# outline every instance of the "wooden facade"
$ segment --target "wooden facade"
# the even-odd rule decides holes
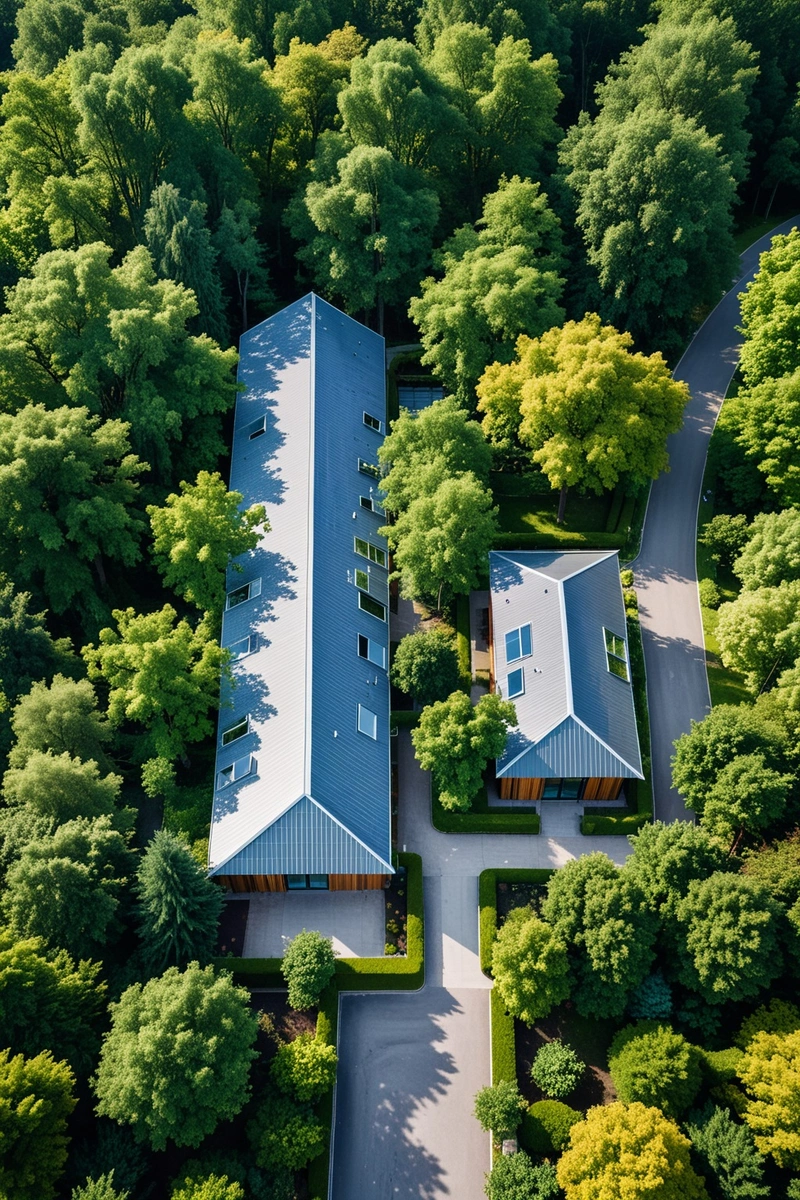
[[[213,878],[229,891],[236,893],[264,893],[287,892],[286,875],[220,875]],[[328,875],[328,891],[354,891],[383,889],[389,876],[377,875]]]
[[[544,792],[545,778],[502,777],[497,780],[500,799],[515,801],[541,800]],[[624,782],[622,778],[586,778],[583,783],[579,798],[580,802],[618,799]]]

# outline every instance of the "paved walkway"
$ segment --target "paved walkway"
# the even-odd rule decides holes
[[[668,440],[671,469],[652,484],[640,555],[633,565],[638,593],[647,673],[652,746],[652,771],[656,818],[667,821],[692,819],[681,797],[671,786],[671,762],[674,740],[689,730],[692,719],[700,720],[710,708],[703,635],[696,581],[695,547],[698,506],[710,434],[739,359],[739,294],[757,271],[759,257],[776,234],[787,232],[799,221],[794,217],[752,245],[742,256],[742,274],[697,333],[673,374],[689,384],[691,394],[682,429]]]
[[[335,952],[341,956],[374,957],[383,956],[385,943],[384,895],[382,891],[336,892],[291,891],[283,893],[265,893],[251,896],[245,938],[244,957],[283,957],[288,941],[305,929],[314,930],[332,938]]]

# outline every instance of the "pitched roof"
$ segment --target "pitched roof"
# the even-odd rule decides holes
[[[359,469],[359,462],[376,464],[385,420],[384,339],[311,294],[249,331],[241,340],[239,378],[246,388],[236,403],[230,487],[243,494],[243,507],[263,502],[271,525],[258,547],[230,565],[229,590],[260,579],[260,594],[225,610],[221,644],[230,648],[255,638],[233,665],[234,688],[223,686],[209,852],[210,874],[385,873],[391,872],[389,718],[388,649],[388,623],[360,608],[356,571],[365,572],[370,596],[386,609],[388,599],[387,571],[355,551],[355,537],[375,548],[374,557],[386,563],[386,542],[377,535],[384,518],[361,504],[376,481]],[[249,714],[249,732],[225,745],[223,732]],[[375,717],[375,739],[358,730],[359,705]],[[252,754],[252,770],[225,786],[221,773],[239,761],[245,770]],[[369,638],[372,662],[359,656],[358,635]],[[364,422],[365,411],[382,423],[380,433]]]
[[[519,725],[509,732],[505,750],[497,765],[497,777],[572,778],[603,777],[643,777],[631,684],[610,670],[604,630],[623,640],[627,657],[626,624],[617,551],[491,552],[490,567],[494,668],[498,690],[509,695],[508,672],[522,668],[524,692],[514,698]],[[506,634],[527,625],[531,625],[531,655],[506,660]]]

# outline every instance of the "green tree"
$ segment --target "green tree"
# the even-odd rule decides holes
[[[556,1200],[560,1193],[554,1167],[548,1162],[536,1164],[521,1150],[511,1155],[499,1156],[487,1177],[485,1191],[489,1200]]]
[[[110,817],[102,816],[92,820],[81,818],[66,822],[52,833],[28,844],[8,872],[7,887],[0,903],[9,926],[18,938],[41,937],[53,947],[63,948],[77,958],[102,955],[104,946],[120,932],[119,910],[125,887],[133,873],[133,858],[121,833],[114,829]]]
[[[95,1063],[100,1040],[96,1028],[104,1001],[105,984],[98,980],[99,964],[84,960],[77,963],[64,951],[50,952],[41,938],[16,939],[8,930],[0,930],[0,1022],[11,1053],[32,1057],[45,1050],[50,1050],[59,1059],[66,1059],[76,1071],[87,1073]]]
[[[161,972],[170,966],[183,966],[191,960],[208,961],[214,953],[219,923],[224,905],[223,895],[218,887],[210,881],[185,844],[163,828],[155,833],[140,862],[137,874],[138,918],[144,956],[149,968],[155,972]]]
[[[300,1101],[314,1100],[333,1089],[336,1080],[337,1056],[334,1046],[327,1044],[309,1033],[303,1033],[278,1049],[270,1070],[270,1078],[283,1091]]]
[[[230,560],[256,547],[263,532],[269,528],[263,504],[241,510],[242,493],[228,491],[222,477],[216,472],[200,471],[195,484],[180,483],[180,493],[167,496],[163,507],[150,506],[147,510],[153,532],[153,555],[166,585],[200,609],[220,619],[225,597],[226,571]]]
[[[678,901],[684,896],[691,881],[704,879],[725,867],[726,857],[724,850],[714,842],[706,829],[687,822],[666,823],[658,821],[643,827],[629,838],[633,851],[625,863],[625,871],[634,877],[643,891],[652,910],[665,916],[673,912]]]
[[[293,38],[288,46],[288,53],[277,58],[272,78],[285,108],[287,133],[300,164],[304,165],[314,156],[318,139],[324,129],[333,127],[337,113],[337,97],[349,74],[347,64],[339,61],[326,50],[325,44],[314,46]]]
[[[794,506],[800,504],[800,489],[797,470],[796,423],[800,416],[800,367],[791,373],[777,378],[766,378],[739,395],[734,410],[737,420],[736,440],[756,467],[781,505]]]
[[[554,488],[562,489],[558,520],[562,520],[568,487],[575,486],[599,493],[614,487],[623,473],[636,485],[643,486],[667,467],[666,438],[681,426],[682,412],[688,396],[686,386],[673,380],[661,354],[631,353],[632,337],[602,323],[597,314],[587,314],[580,322],[571,321],[536,338],[519,337],[516,358],[511,364],[490,366],[478,386],[479,406],[491,424],[507,420],[513,394],[520,413],[519,437]]]
[[[281,971],[287,983],[289,1003],[292,1008],[303,1010],[316,1005],[323,991],[333,977],[335,970],[335,962],[332,940],[315,931],[304,930],[292,939],[287,946],[281,964]]]
[[[227,333],[219,277],[216,266],[216,253],[206,221],[206,205],[197,200],[187,200],[172,183],[161,183],[153,190],[143,222],[145,240],[159,278],[172,280],[184,286],[195,295],[199,311],[197,321],[200,330],[220,341],[225,341]]]
[[[708,549],[713,560],[725,566],[729,566],[746,545],[749,537],[749,528],[746,516],[740,512],[734,515],[724,513],[715,515],[703,528],[702,533],[698,538]]]
[[[417,497],[434,494],[443,480],[470,473],[483,484],[488,484],[492,458],[479,423],[469,419],[467,411],[450,396],[434,403],[416,416],[404,409],[380,447],[378,453],[379,461],[385,473],[381,481],[384,505],[388,512],[398,515],[404,512]]]
[[[747,124],[750,95],[758,74],[757,57],[747,43],[739,39],[735,22],[730,16],[722,17],[702,8],[688,20],[665,17],[645,29],[645,40],[622,55],[598,90],[598,102],[606,119],[622,120],[640,106],[650,111],[678,112],[720,139],[720,147],[736,181],[741,184],[747,176],[749,133]]]
[[[681,1035],[667,1025],[644,1021],[625,1027],[615,1035],[609,1050],[609,1070],[620,1101],[627,1103],[635,1101],[660,1109],[666,1116],[678,1119],[691,1106],[698,1094],[702,1081],[700,1052]]]
[[[391,682],[424,706],[443,700],[463,685],[457,653],[451,636],[439,628],[429,631],[419,630],[402,638],[395,652],[391,668]]]
[[[0,380],[5,392],[54,410],[66,404],[86,407],[94,415],[128,421],[133,451],[147,461],[167,487],[173,478],[187,478],[227,449],[220,436],[220,414],[230,408],[235,396],[231,370],[237,358],[234,349],[223,351],[210,338],[189,336],[186,325],[198,312],[194,295],[171,280],[157,280],[147,248],[138,245],[115,267],[110,266],[111,247],[95,241],[76,250],[59,250],[40,256],[30,278],[23,278],[6,293],[6,311],[0,318]],[[93,440],[119,442],[124,428],[107,420]],[[48,444],[66,435],[57,431],[79,418],[61,415]],[[63,472],[69,467],[59,459],[52,464]],[[136,460],[127,459],[131,472]],[[34,418],[19,416],[23,423]]]
[[[730,285],[738,264],[731,229],[735,185],[729,164],[721,152],[719,142],[693,120],[676,111],[659,111],[642,104],[620,121],[602,112],[594,123],[583,117],[561,144],[560,155],[567,186],[573,194],[577,210],[576,221],[602,293],[602,315],[644,344],[676,346],[691,326],[691,314],[698,306],[715,304]]]
[[[84,762],[65,753],[59,755],[34,749],[28,754],[23,766],[10,768],[3,777],[3,797],[9,806],[25,806],[31,814],[43,816],[58,824],[80,817],[91,819],[102,816],[120,815],[119,827],[123,831],[131,827],[130,810],[118,811],[117,806],[122,780],[121,776],[110,774],[102,777],[94,760]]]
[[[618,1103],[590,1108],[586,1120],[572,1127],[570,1146],[556,1166],[558,1182],[569,1200],[618,1200],[619,1195],[651,1196],[660,1200],[708,1200],[703,1180],[693,1171],[689,1157],[690,1143],[674,1123],[656,1109],[637,1102],[627,1105]]]
[[[758,272],[744,290],[741,300],[742,331],[744,338],[740,359],[740,369],[749,389],[768,380],[790,375],[800,367],[800,257],[800,230],[794,228],[790,233],[773,237],[769,249],[760,255]]]
[[[220,673],[224,656],[204,619],[195,628],[185,619],[178,621],[176,610],[167,604],[160,612],[136,615],[132,608],[112,612],[118,628],[101,630],[98,646],[84,646],[82,653],[86,662],[90,679],[103,679],[110,686],[108,712],[110,723],[117,726],[127,719],[143,725],[148,729],[157,754],[170,758],[185,756],[185,746],[209,736],[214,728],[211,713],[218,705]]]
[[[193,97],[186,109],[190,117],[205,127],[213,128],[222,146],[242,159],[259,146],[260,140],[272,130],[280,114],[281,102],[276,90],[266,75],[266,60],[252,57],[250,42],[238,40],[229,29],[216,35],[207,29],[194,45],[190,65]]]
[[[708,832],[733,852],[737,850],[744,836],[758,837],[783,816],[794,780],[791,774],[782,774],[768,766],[762,754],[742,755],[726,765],[720,772],[715,783],[707,793],[701,823]]]
[[[94,761],[102,771],[111,769],[106,749],[112,733],[105,717],[98,709],[98,703],[94,688],[88,679],[73,680],[57,672],[49,685],[43,680],[34,683],[27,695],[21,696],[13,711],[11,723],[15,741],[9,760],[12,767],[23,768],[34,752],[50,752],[56,755],[66,754],[83,762]]]
[[[505,1139],[513,1136],[522,1119],[522,1115],[527,1105],[520,1093],[517,1084],[508,1080],[502,1080],[495,1085],[483,1087],[475,1096],[474,1114],[484,1130],[493,1134],[495,1142],[499,1144]]]
[[[441,611],[444,599],[457,595],[466,595],[477,586],[486,569],[488,554],[497,532],[497,508],[493,507],[491,492],[470,473],[443,481],[432,494],[418,496],[393,524],[380,531],[387,537],[400,580],[400,594],[409,599],[426,599]]]
[[[723,663],[744,675],[748,688],[756,694],[774,681],[775,671],[781,665],[791,665],[800,654],[800,579],[774,587],[763,587],[741,592],[737,598],[720,606],[716,634]]]
[[[183,1176],[176,1187],[171,1191],[171,1200],[245,1200],[245,1193],[241,1185],[237,1182],[231,1182],[227,1176],[210,1175],[204,1178],[200,1178],[192,1176]]]
[[[789,582],[800,579],[800,511],[792,507],[778,512],[757,514],[748,530],[746,543],[741,547],[732,568],[746,590],[777,586],[783,581]]]
[[[759,710],[747,705],[716,705],[701,722],[692,721],[691,731],[677,739],[675,756],[672,761],[672,785],[685,797],[687,805],[702,817],[706,797],[726,766],[742,756],[760,754],[769,766],[779,770],[785,763],[786,735],[779,725],[765,717]]]
[[[258,1164],[273,1172],[301,1170],[312,1159],[322,1153],[329,1134],[316,1116],[312,1107],[293,1100],[278,1090],[264,1095],[253,1119],[248,1126],[248,1136]]]
[[[258,1022],[249,1005],[249,992],[234,985],[230,976],[192,962],[182,974],[174,967],[143,985],[134,983],[111,1008],[112,1024],[104,1043],[93,1085],[98,1098],[97,1113],[132,1126],[137,1139],[160,1151],[172,1140],[177,1146],[196,1146],[215,1129],[219,1121],[237,1115],[250,1095],[249,1074]]]
[[[516,177],[500,180],[499,190],[484,198],[483,215],[475,227],[467,225],[455,232],[435,258],[443,278],[424,278],[420,295],[412,299],[409,313],[419,327],[425,352],[422,359],[462,403],[473,405],[475,386],[490,362],[511,360],[516,339],[523,332],[536,336],[561,323],[565,314],[559,304],[563,287],[561,275],[564,263],[560,226],[538,184]]]
[[[95,1178],[87,1178],[84,1185],[72,1189],[71,1200],[128,1200],[129,1192],[117,1190],[114,1186],[114,1170]]]
[[[504,701],[495,693],[483,695],[474,707],[468,694],[459,691],[423,710],[419,723],[411,735],[416,757],[424,770],[430,770],[444,808],[467,811],[481,785],[481,777],[489,759],[499,757],[504,748],[508,728],[516,724],[516,712],[512,702]]]
[[[257,206],[242,196],[232,207],[224,203],[214,234],[214,240],[219,259],[221,277],[232,285],[235,281],[241,317],[241,331],[248,329],[248,298],[251,297],[263,305],[271,302],[273,294],[269,286],[268,274],[264,265],[264,250],[256,235],[256,227],[258,212]]]
[[[655,957],[655,943],[658,929],[657,922],[649,908],[644,894],[636,880],[619,871],[613,879],[605,880],[598,874],[586,882],[582,926],[576,937],[580,952],[578,958],[578,985],[574,992],[575,1004],[581,1015],[593,1017],[621,1016],[631,993],[649,973]]]
[[[755,997],[781,973],[783,965],[778,939],[778,928],[783,910],[763,887],[744,876],[716,873],[705,880],[690,883],[687,894],[676,907],[678,964],[677,977],[684,985],[700,994],[706,1003],[712,1005]]]
[[[560,940],[566,945],[579,943],[584,925],[588,888],[596,882],[599,887],[611,886],[618,874],[618,869],[605,853],[597,851],[568,861],[548,879],[546,898],[542,906],[542,915]]]
[[[497,989],[508,1011],[531,1027],[539,1019],[547,1016],[553,1007],[566,999],[570,992],[570,980],[566,946],[549,925],[526,908],[512,909],[498,934],[492,951],[492,971]]]
[[[58,0],[50,5],[41,0],[24,0],[18,7],[16,20],[18,35],[12,47],[15,60],[19,68],[34,75],[44,76],[53,70],[72,50],[80,48],[83,42],[83,30],[86,13],[83,6],[70,0]]]
[[[507,34],[495,42],[488,30],[472,21],[450,21],[439,34],[427,64],[449,91],[450,101],[464,119],[459,135],[458,179],[462,186],[465,174],[469,185],[468,204],[473,216],[479,211],[481,196],[494,189],[504,174],[539,175],[545,148],[558,140],[558,128],[554,119],[562,96],[558,83],[558,63],[551,53],[533,60],[530,41]]]
[[[139,544],[143,523],[135,508],[138,475],[147,468],[130,451],[127,426],[119,420],[103,421],[89,414],[86,408],[61,407],[48,412],[43,405],[28,405],[13,415],[0,413],[0,567],[18,586],[36,588],[57,614],[75,606],[85,615],[99,616],[106,611],[95,593],[105,586],[104,559],[131,566],[140,558]]]
[[[531,1079],[547,1097],[562,1099],[574,1091],[585,1071],[585,1065],[570,1046],[563,1043],[558,1039],[554,1039],[541,1047],[537,1052],[531,1066]]]
[[[388,150],[380,146],[358,145],[336,163],[335,176],[328,179],[315,178],[289,210],[290,228],[301,244],[296,256],[310,269],[318,286],[341,300],[348,313],[377,310],[378,331],[383,332],[384,304],[406,304],[430,255],[433,231],[438,218],[439,204],[436,193],[426,186],[419,173],[397,161]]]
[[[739,1073],[750,1095],[744,1114],[745,1120],[754,1134],[757,1147],[762,1153],[771,1155],[780,1166],[797,1170],[800,1165],[800,1030],[785,1035],[763,1032],[758,1034],[750,1041],[739,1069]]]
[[[67,1064],[55,1061],[48,1050],[30,1059],[19,1055],[11,1056],[7,1049],[0,1052],[0,1193],[15,1200],[52,1200],[56,1195],[56,1186],[67,1158],[67,1120],[76,1103],[73,1093],[74,1077]]]
[[[765,844],[759,847],[750,849],[745,852],[742,867],[743,874],[768,890],[775,899],[789,907],[800,899],[800,830],[796,829],[792,834],[769,845]]]
[[[770,1194],[770,1188],[764,1182],[764,1159],[756,1148],[749,1126],[736,1123],[727,1109],[714,1107],[704,1120],[687,1126],[687,1133],[691,1140],[693,1152],[713,1195],[722,1200],[765,1200]]]

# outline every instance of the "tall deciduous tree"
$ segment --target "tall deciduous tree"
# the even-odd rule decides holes
[[[570,984],[566,945],[549,925],[528,909],[520,908],[511,911],[497,935],[492,954],[492,971],[496,987],[508,1011],[531,1027],[539,1019],[547,1016],[553,1007],[567,998],[570,991]]]
[[[290,1006],[300,1010],[309,1008],[318,1003],[320,996],[333,977],[335,969],[335,962],[331,939],[315,931],[304,930],[289,942],[281,962],[281,971],[288,985]]]
[[[611,886],[618,873],[616,866],[606,854],[597,851],[569,861],[551,876],[547,886],[547,894],[542,907],[542,915],[566,944],[577,944],[583,929],[588,889],[596,880],[600,887]]]
[[[499,424],[504,431],[512,427],[514,406],[520,414],[519,437],[554,488],[562,489],[558,520],[562,520],[568,487],[577,486],[599,493],[614,487],[623,473],[641,487],[667,467],[666,438],[681,425],[682,411],[688,397],[686,385],[673,380],[661,354],[631,353],[632,337],[602,323],[597,314],[587,314],[580,323],[572,321],[535,339],[522,335],[517,342],[517,358],[511,363],[490,365],[478,386],[479,408],[487,414],[490,426]]]
[[[318,285],[341,300],[349,313],[377,310],[379,332],[383,331],[384,304],[406,304],[430,255],[433,231],[439,212],[439,200],[417,171],[402,164],[383,146],[359,145],[339,160],[331,179],[314,179],[290,209],[291,230],[302,244],[297,255],[310,268]]]
[[[156,832],[140,863],[137,875],[138,919],[144,954],[149,967],[158,973],[170,966],[184,966],[190,959],[206,963],[214,953],[219,922],[224,904],[222,892],[206,875],[185,845],[169,832],[163,829]]]
[[[743,292],[741,302],[742,328],[744,339],[740,360],[740,369],[747,385],[752,388],[768,379],[774,379],[793,373],[800,365],[800,241],[800,230],[794,228],[790,233],[773,238],[769,249],[760,255],[758,272]]]
[[[485,571],[489,551],[497,531],[497,509],[492,506],[492,494],[469,472],[443,481],[432,494],[420,496],[390,525],[381,531],[388,540],[400,578],[401,595],[410,599],[426,599],[441,610],[444,597],[467,594],[476,587]]]
[[[644,826],[629,839],[634,850],[625,864],[625,872],[635,878],[645,895],[653,911],[665,915],[673,912],[677,903],[685,894],[691,881],[706,878],[713,873],[724,868],[726,860],[725,851],[714,842],[706,830],[688,822],[666,823],[660,821]]]
[[[482,1088],[475,1097],[474,1114],[485,1131],[494,1133],[494,1141],[498,1144],[513,1135],[521,1122],[526,1103],[519,1091],[516,1081],[501,1080],[497,1085]]]
[[[104,1043],[94,1085],[98,1099],[97,1112],[132,1127],[137,1140],[149,1143],[153,1149],[163,1149],[170,1140],[179,1146],[196,1146],[215,1129],[219,1121],[237,1115],[250,1095],[249,1074],[257,1031],[256,1015],[250,1010],[248,991],[234,986],[230,976],[191,963],[182,974],[174,967],[143,985],[134,984],[111,1006],[112,1024]]]
[[[189,477],[224,450],[218,416],[232,405],[236,393],[230,372],[237,358],[234,350],[223,351],[210,338],[189,336],[186,325],[198,312],[193,294],[171,280],[157,280],[147,248],[136,246],[117,267],[110,266],[111,248],[101,243],[92,243],[73,250],[54,251],[39,257],[31,278],[21,279],[7,294],[7,310],[0,319],[0,378],[5,392],[51,409],[83,405],[94,415],[128,421],[132,447],[167,483],[176,476]],[[113,424],[104,437],[120,436]],[[61,415],[59,423],[69,428],[67,417]]]
[[[780,725],[766,718],[762,712],[747,705],[716,705],[701,722],[692,722],[691,731],[677,739],[672,774],[673,784],[685,798],[687,803],[698,815],[702,815],[706,796],[728,764],[745,755],[761,754],[769,766],[779,770],[785,765],[786,735]]]
[[[569,1149],[563,1154],[556,1167],[558,1182],[565,1191],[567,1200],[609,1200],[627,1192],[633,1195],[658,1194],[658,1200],[708,1200],[703,1181],[692,1168],[689,1156],[690,1143],[677,1126],[657,1109],[638,1103],[627,1105],[618,1102],[589,1109],[586,1120],[575,1125],[571,1131]]]
[[[537,183],[517,177],[501,180],[499,190],[485,198],[482,217],[475,227],[465,226],[455,232],[436,257],[443,274],[442,279],[424,278],[421,295],[412,299],[409,313],[420,328],[425,353],[422,358],[463,404],[474,405],[474,390],[478,380],[491,361],[510,361],[517,338],[522,332],[535,336],[562,322],[564,314],[559,304],[564,284],[560,274],[564,264],[560,227]]]
[[[790,774],[782,774],[766,764],[763,754],[742,755],[723,768],[707,795],[701,820],[703,827],[733,852],[737,850],[744,835],[759,838],[784,815],[795,778]]]
[[[780,1166],[796,1169],[800,1166],[800,1030],[786,1034],[760,1032],[749,1043],[738,1072],[751,1095],[744,1112],[744,1117],[754,1134],[756,1144],[762,1153],[771,1155]]]
[[[730,285],[738,263],[732,236],[732,207],[735,196],[734,178],[715,138],[680,112],[657,111],[642,105],[620,121],[602,112],[594,123],[583,118],[562,143],[560,153],[567,184],[575,198],[578,226],[582,233],[588,260],[596,272],[602,296],[601,310],[605,318],[621,326],[646,345],[678,345],[691,323],[691,314],[698,306],[715,304]]]
[[[793,507],[778,512],[757,514],[747,530],[746,540],[734,562],[733,569],[745,590],[753,590],[762,586],[770,587],[777,586],[783,581],[787,582],[800,579],[800,511]]]
[[[647,905],[644,894],[635,879],[619,871],[613,879],[605,881],[599,876],[589,880],[586,885],[582,927],[576,936],[576,942],[580,950],[578,957],[578,984],[575,990],[575,1003],[582,1015],[593,1017],[622,1016],[630,993],[646,978],[654,961],[657,923]]]
[[[118,628],[101,630],[98,646],[85,646],[82,651],[91,679],[104,679],[110,688],[108,714],[113,726],[128,720],[144,725],[149,731],[156,754],[169,758],[184,756],[186,746],[211,734],[214,727],[210,711],[217,705],[223,654],[204,619],[195,628],[185,619],[178,621],[176,610],[167,604],[159,613],[136,615],[132,608],[113,611]]]
[[[419,630],[402,638],[394,654],[391,670],[391,682],[424,706],[443,700],[461,687],[463,682],[453,638],[442,630],[423,631]]]
[[[118,817],[114,824],[123,831],[132,827],[132,811],[117,809],[122,777],[114,774],[101,775],[95,760],[84,762],[66,752],[58,755],[48,751],[32,750],[20,766],[12,766],[3,777],[3,797],[9,806],[25,806],[30,814],[49,818],[55,825],[80,817],[91,819],[102,816]]]
[[[783,910],[763,887],[744,876],[716,873],[705,880],[691,882],[686,896],[676,907],[679,936],[676,941],[678,952],[678,978],[686,986],[700,994],[705,1002],[712,1005],[755,997],[781,973],[783,965],[778,939],[778,929]]]
[[[800,654],[800,579],[773,587],[761,587],[740,593],[736,599],[720,606],[716,631],[723,663],[744,674],[748,687],[755,695],[775,682],[780,668],[791,666]]]
[[[82,408],[61,407],[48,412],[43,405],[27,405],[14,415],[0,414],[0,565],[19,586],[36,588],[58,614],[74,605],[87,617],[98,617],[104,609],[95,593],[105,582],[104,559],[131,566],[138,560],[142,521],[135,509],[138,476],[146,467],[130,451],[127,426],[119,420],[102,421]]]
[[[11,767],[24,767],[33,752],[51,752],[56,755],[67,754],[83,762],[94,761],[103,772],[112,767],[105,751],[112,734],[107,719],[98,709],[98,700],[93,686],[88,679],[73,680],[57,672],[49,685],[44,679],[34,683],[27,695],[22,696],[14,709],[11,721],[15,742],[9,760]]]
[[[200,330],[220,341],[226,341],[227,332],[222,303],[222,293],[216,265],[216,253],[206,221],[206,205],[197,200],[187,200],[173,184],[161,183],[154,189],[143,222],[144,236],[158,276],[181,284],[194,294],[199,311],[196,323]]]
[[[424,709],[417,727],[411,732],[415,754],[423,769],[432,771],[441,802],[445,808],[467,811],[481,785],[481,776],[489,759],[498,757],[504,749],[508,727],[516,725],[516,712],[512,702],[503,700],[495,693],[483,695],[474,707],[467,693],[457,691],[449,697]]]
[[[242,493],[229,492],[219,473],[200,471],[195,484],[181,482],[179,494],[170,494],[162,507],[150,506],[147,510],[154,536],[153,554],[165,583],[198,608],[220,619],[224,602],[226,571],[231,559],[257,547],[262,532],[269,528],[264,507],[258,504],[242,511]]]
[[[609,1070],[620,1100],[626,1103],[637,1101],[660,1109],[665,1115],[675,1119],[681,1117],[697,1097],[702,1081],[700,1051],[669,1026],[646,1020],[625,1028],[616,1034],[609,1049]]]
[[[56,1186],[67,1159],[67,1119],[77,1103],[73,1094],[74,1077],[66,1062],[56,1062],[48,1050],[32,1058],[11,1055],[7,1049],[0,1051],[0,1193],[16,1200],[52,1200],[56,1195]]]
[[[797,421],[800,416],[800,367],[777,378],[767,377],[737,397],[734,409],[735,435],[736,441],[766,480],[767,484],[782,505],[793,506],[800,504],[800,483],[798,479],[798,456],[796,438]],[[771,333],[780,338],[780,332],[774,329]],[[793,336],[787,331],[785,336]]]

